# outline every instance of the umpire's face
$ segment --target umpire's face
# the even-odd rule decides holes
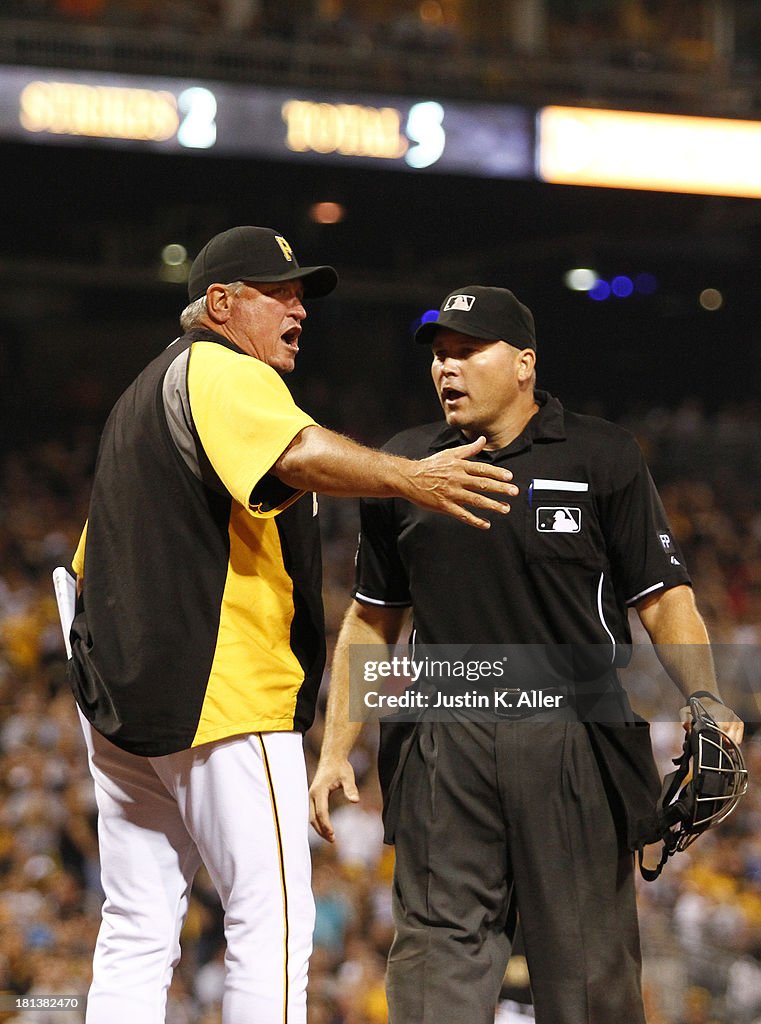
[[[486,341],[443,328],[436,332],[432,345],[432,378],[448,424],[459,428],[469,439],[484,433],[488,442],[496,442],[522,401],[533,400],[533,372],[536,354],[530,349],[521,350],[500,340]]]

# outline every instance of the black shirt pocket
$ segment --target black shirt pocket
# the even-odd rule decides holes
[[[592,498],[588,492],[544,490],[534,493],[526,513],[525,528],[525,548],[527,563],[552,562],[600,565],[602,553],[602,538]]]

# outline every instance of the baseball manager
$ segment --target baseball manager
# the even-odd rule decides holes
[[[366,449],[321,427],[295,404],[282,378],[294,369],[306,316],[304,302],[330,293],[338,279],[331,266],[301,267],[285,236],[269,228],[244,225],[217,235],[202,249],[189,270],[189,302],[180,319],[184,333],[147,366],[117,402],[102,433],[86,527],[73,563],[81,589],[71,633],[70,677],[82,718],[97,799],[104,906],[87,1006],[87,1024],[160,1024],[165,1018],[166,995],[180,952],[179,938],[194,874],[205,863],[225,910],[226,975],[222,1014],[224,1024],[304,1024],[306,983],[314,920],[308,841],[308,803],[301,734],[311,725],[325,654],[316,491],[336,495],[402,496],[472,526],[489,527],[482,514],[509,511],[504,498],[515,492],[507,470],[467,459],[483,448],[483,438],[418,462]]]

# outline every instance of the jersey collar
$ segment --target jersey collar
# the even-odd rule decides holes
[[[234,352],[241,354],[241,350],[228,339],[222,335],[205,327],[193,327],[181,337],[178,341],[182,340],[191,344],[198,341],[214,342],[223,346]]]
[[[535,389],[534,398],[539,407],[538,411],[529,421],[524,431],[505,448],[498,450],[480,453],[492,459],[507,454],[514,454],[530,447],[535,443],[547,443],[565,440],[564,410],[560,401],[544,390]],[[428,449],[431,453],[467,443],[467,440],[459,430],[444,423],[439,431],[433,438]]]

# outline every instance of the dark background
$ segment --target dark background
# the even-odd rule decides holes
[[[331,262],[343,279],[336,295],[312,307],[293,388],[324,421],[375,441],[389,425],[436,412],[426,389],[427,357],[410,343],[414,319],[455,287],[474,282],[508,286],[535,311],[539,340],[540,382],[570,403],[615,415],[657,404],[676,406],[687,396],[697,396],[709,412],[736,402],[754,401],[761,383],[761,357],[757,328],[761,204],[753,200],[560,186],[538,183],[222,158],[208,154],[168,155],[62,146],[7,144],[0,147],[4,184],[0,197],[0,409],[5,437],[63,429],[75,413],[81,422],[99,423],[113,399],[149,357],[174,338],[185,287],[160,280],[161,248],[170,241],[184,244],[191,257],[213,233],[238,223],[264,223],[284,232],[302,262]],[[659,281],[656,294],[597,302],[564,286],[564,271],[578,265],[595,267],[601,274],[651,272]],[[337,225],[316,225],[308,216],[312,202],[334,200],[346,206],[346,218]],[[700,309],[697,296],[706,286],[720,289],[725,304],[715,313]]]

